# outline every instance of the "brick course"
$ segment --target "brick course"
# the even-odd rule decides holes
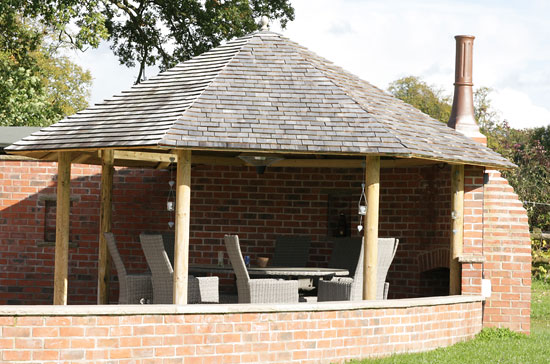
[[[385,308],[323,309],[316,311],[294,311],[287,309],[282,312],[253,312],[219,313],[176,314],[170,313],[114,315],[84,314],[69,314],[34,316],[0,316],[0,363],[60,363],[68,361],[121,364],[130,362],[138,364],[157,363],[342,363],[352,359],[389,355],[395,353],[424,351],[470,339],[482,329],[481,301],[428,304]]]

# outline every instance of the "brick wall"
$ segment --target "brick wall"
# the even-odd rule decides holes
[[[327,264],[340,211],[345,213],[349,234],[357,234],[357,202],[363,177],[363,169],[268,168],[262,176],[252,168],[196,165],[192,170],[192,182],[190,260],[197,263],[215,263],[219,249],[224,251],[222,236],[227,233],[239,233],[244,254],[251,255],[253,263],[257,255],[272,255],[275,236],[284,234],[307,235],[312,239],[310,266],[323,266]],[[530,259],[526,217],[516,196],[504,180],[495,174],[484,188],[482,167],[467,167],[465,171],[465,254],[486,256],[486,263],[463,263],[463,294],[479,294],[482,271],[493,281],[494,297],[487,304],[486,324],[505,325],[524,331],[528,330]],[[436,165],[419,168],[381,170],[380,237],[399,237],[400,245],[388,275],[390,286],[389,298],[417,297],[444,294],[448,264],[450,217],[450,168]],[[0,161],[0,304],[50,304],[52,300],[54,247],[44,243],[46,203],[55,193],[56,164],[32,161]],[[137,272],[147,270],[138,240],[139,232],[169,231],[168,223],[172,218],[165,208],[171,172],[167,170],[117,169],[114,179],[114,197],[113,229],[128,271]],[[96,303],[97,251],[100,171],[98,167],[75,164],[72,168],[71,238],[74,247],[70,249],[69,270],[69,304]],[[116,302],[117,286],[112,284],[111,301]],[[516,302],[524,308],[516,313]],[[232,279],[224,279],[221,283],[232,284]],[[483,212],[486,226],[483,230]]]
[[[483,246],[484,254],[487,260],[484,266],[484,274],[486,279],[490,279],[492,284],[492,295],[485,303],[484,326],[508,327],[514,330],[528,333],[530,328],[531,276],[531,246],[528,222],[526,212],[513,189],[498,171],[488,171],[488,182],[485,186],[484,213],[485,223]]]
[[[240,234],[243,253],[251,256],[253,263],[256,256],[272,254],[276,235],[308,235],[312,240],[309,266],[325,266],[328,262],[340,212],[346,215],[348,234],[357,235],[357,203],[364,175],[362,169],[270,168],[261,176],[252,168],[193,166],[190,251],[191,261],[197,263],[215,263],[219,249],[224,251],[223,235],[229,233]],[[50,304],[53,284],[54,246],[44,240],[52,226],[51,216],[55,215],[55,182],[57,170],[55,163],[31,161],[0,161],[0,240],[0,263],[0,304]],[[427,296],[430,292],[422,281],[418,261],[419,257],[433,250],[448,249],[449,211],[449,196],[448,169],[433,166],[423,168],[383,169],[381,175],[380,237],[399,237],[401,245],[387,278],[391,283],[390,298]],[[139,243],[139,232],[169,231],[168,222],[174,218],[165,209],[172,172],[165,170],[117,169],[114,179],[113,202],[113,230],[128,271],[145,271],[146,266]],[[71,187],[71,248],[69,252],[69,304],[94,303],[96,299],[97,252],[100,176],[99,167],[73,164]],[[113,286],[112,297],[117,298],[116,282]]]
[[[113,364],[162,362],[171,363],[342,363],[352,359],[389,355],[395,353],[424,351],[449,345],[472,338],[482,327],[480,300],[458,300],[454,298],[438,303],[425,301],[419,303],[387,308],[380,307],[332,308],[328,305],[304,305],[312,307],[295,309],[283,307],[284,312],[267,312],[258,306],[248,305],[240,312],[227,313],[227,308],[221,307],[218,313],[203,313],[196,307],[196,313],[176,314],[170,309],[154,308],[159,313],[143,314],[138,310],[148,306],[126,306],[127,315],[105,313],[105,309],[113,312],[116,307],[106,307],[100,314],[98,307],[95,314],[51,314],[19,316],[0,314],[0,363],[55,363],[70,362],[89,363],[108,362]]]

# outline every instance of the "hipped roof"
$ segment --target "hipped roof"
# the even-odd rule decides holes
[[[458,163],[510,168],[513,164],[488,148],[470,139],[396,98],[277,33],[261,31],[228,42],[133,87],[129,90],[66,118],[5,148],[9,152],[40,157],[57,150],[92,150],[110,148],[170,149],[181,148],[222,151],[256,151],[291,154],[297,153],[333,155],[373,155],[428,159]]]

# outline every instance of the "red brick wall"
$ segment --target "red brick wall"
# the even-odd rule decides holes
[[[349,233],[357,235],[357,203],[364,175],[362,169],[270,168],[261,176],[252,168],[193,166],[192,179],[191,234],[190,257],[195,263],[213,263],[217,258],[217,251],[224,251],[223,234],[239,233],[244,254],[251,255],[253,263],[256,256],[272,254],[275,237],[282,234],[307,235],[312,238],[310,265],[326,266],[331,250],[334,226],[326,227],[337,221],[340,211],[346,214]],[[46,198],[55,195],[56,164],[30,161],[0,161],[0,223],[0,258],[3,268],[0,272],[0,304],[50,304],[53,284],[54,244],[44,246]],[[431,166],[422,168],[383,169],[381,175],[380,237],[399,237],[400,245],[388,277],[391,283],[390,298],[413,297],[431,295],[420,281],[419,256],[436,249],[448,249],[449,211],[448,167]],[[139,243],[139,232],[169,231],[168,223],[172,218],[165,208],[171,172],[163,170],[117,169],[114,179],[113,204],[113,228],[121,253],[129,271],[144,271],[146,267]],[[100,170],[95,166],[73,165],[72,170],[71,237],[74,247],[70,249],[69,268],[69,304],[95,303],[96,289]],[[114,283],[112,295],[116,301],[117,287]]]
[[[342,363],[352,359],[389,355],[395,353],[424,351],[470,339],[482,329],[481,302],[434,304],[429,305],[389,308],[323,309],[319,311],[254,312],[250,307],[248,313],[175,314],[171,313],[151,314],[107,315],[103,313],[73,315],[67,314],[24,316],[17,317],[9,315],[0,316],[0,363],[25,362],[59,363],[64,362],[94,363],[106,361],[113,364],[132,363],[258,363]]]
[[[489,177],[488,182],[485,186],[484,212],[485,222],[483,245],[483,250],[487,260],[484,266],[485,279],[491,279],[492,287],[492,295],[485,302],[484,326],[507,327],[517,331],[530,332],[531,273],[531,262],[530,237],[526,211],[511,187],[498,171],[488,171]]]
[[[216,261],[218,250],[224,250],[222,239],[227,232],[240,234],[243,252],[254,257],[272,254],[275,236],[281,234],[309,235],[312,239],[310,265],[326,265],[331,251],[332,230],[326,227],[344,210],[348,221],[348,231],[357,235],[357,202],[363,177],[363,169],[270,168],[261,176],[252,168],[192,166],[191,238],[190,255],[192,262],[207,263]],[[483,168],[467,167],[465,173],[465,254],[486,255],[486,264],[463,264],[463,294],[479,294],[482,268],[493,283],[495,297],[488,301],[486,324],[505,325],[525,331],[528,324],[530,274],[528,233],[525,214],[506,181],[494,177],[486,187],[483,201]],[[450,215],[450,168],[436,165],[421,168],[383,169],[381,175],[380,237],[399,237],[400,246],[389,273],[390,298],[417,297],[441,293],[442,287],[436,287],[426,273],[430,269],[445,275],[449,245]],[[45,197],[55,195],[56,164],[30,161],[0,161],[0,304],[50,304],[52,299],[54,247],[42,245],[44,237]],[[139,232],[166,231],[171,218],[165,207],[171,173],[166,170],[117,169],[114,180],[114,198],[113,229],[128,271],[144,271],[146,266],[138,240]],[[69,304],[96,303],[97,247],[100,175],[98,166],[74,165],[72,171],[71,239],[76,246],[70,249],[69,270]],[[113,283],[111,299],[116,302],[117,286]],[[485,230],[481,217],[485,211]],[[330,205],[328,196],[335,196]],[[516,303],[523,307],[518,313]]]

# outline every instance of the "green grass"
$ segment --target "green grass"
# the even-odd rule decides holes
[[[550,284],[539,281],[533,281],[532,292],[531,335],[523,335],[514,333],[508,330],[484,329],[475,339],[446,348],[437,349],[429,352],[410,354],[402,354],[384,358],[351,362],[358,364],[448,364],[452,363],[471,364],[544,364],[550,363]]]

